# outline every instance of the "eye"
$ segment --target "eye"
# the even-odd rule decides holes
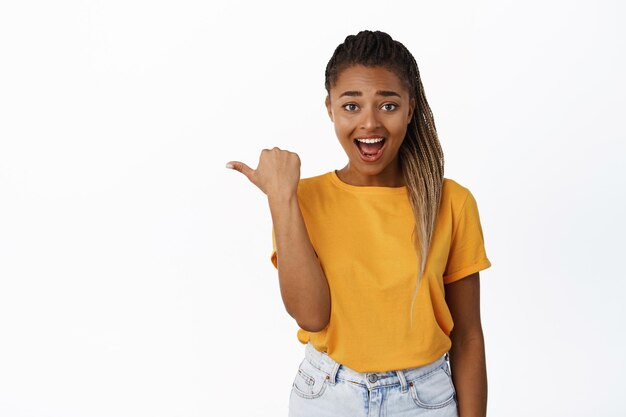
[[[357,110],[358,108],[358,106],[356,104],[352,103],[348,103],[342,106],[346,111],[353,112]]]
[[[381,107],[386,111],[391,111],[395,110],[398,106],[396,104],[392,103],[386,103]]]

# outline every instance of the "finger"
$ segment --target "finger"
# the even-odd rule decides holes
[[[230,162],[226,164],[226,167],[240,172],[246,176],[249,180],[252,180],[252,176],[254,172],[254,170],[245,164],[245,163],[237,161],[230,161]]]

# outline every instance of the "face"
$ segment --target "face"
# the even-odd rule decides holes
[[[409,97],[409,93],[405,85],[395,73],[383,67],[366,67],[359,64],[344,69],[339,73],[335,85],[331,86],[330,92],[326,100],[326,105],[330,119],[334,124],[336,134],[349,159],[348,165],[338,172],[339,177],[346,183],[359,186],[404,186],[399,162],[398,151],[403,141],[415,107],[415,101]]]

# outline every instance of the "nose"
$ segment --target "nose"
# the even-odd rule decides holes
[[[380,126],[380,123],[378,119],[377,108],[370,108],[362,111],[361,127],[366,130],[372,130]]]

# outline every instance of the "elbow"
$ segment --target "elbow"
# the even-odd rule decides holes
[[[318,314],[312,315],[311,314],[305,315],[302,314],[293,316],[300,328],[308,332],[318,332],[324,330],[328,326],[330,319],[330,312]]]
[[[328,325],[328,321],[326,320],[308,321],[304,321],[296,320],[300,328],[308,332],[318,332],[324,330]]]
[[[303,299],[289,300],[289,302],[283,298],[287,312],[297,323],[300,328],[308,332],[318,332],[323,330],[329,325],[331,313],[330,298],[326,297],[326,298],[319,300]]]
[[[297,323],[300,328],[308,332],[318,332],[324,330],[328,325],[330,321],[330,301],[325,305],[303,305],[299,303],[292,307],[286,303],[285,304],[288,313]]]

